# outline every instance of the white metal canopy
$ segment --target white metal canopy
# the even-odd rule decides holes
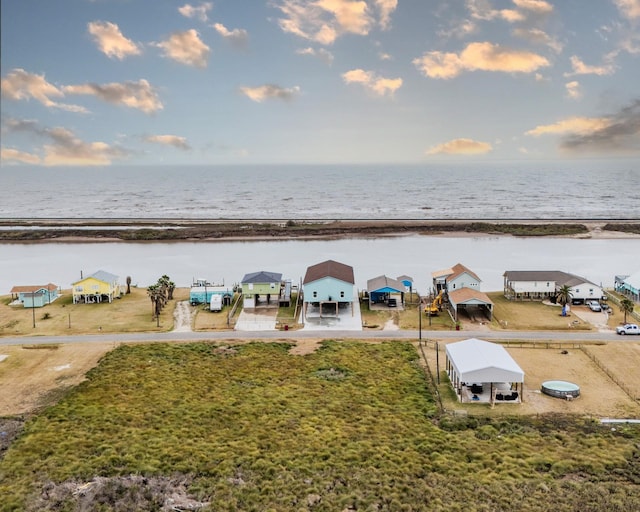
[[[503,382],[520,383],[524,382],[524,372],[506,350],[503,346],[474,338],[446,345],[446,355],[460,382],[473,382],[477,383],[490,382]]]

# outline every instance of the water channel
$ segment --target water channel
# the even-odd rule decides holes
[[[288,241],[137,243],[32,243],[0,244],[0,295],[8,294],[13,285],[45,284],[52,282],[67,290],[71,283],[98,270],[103,270],[118,275],[123,285],[128,275],[133,283],[143,287],[153,283],[165,273],[180,287],[188,287],[194,278],[205,278],[212,282],[230,285],[240,282],[244,274],[263,270],[282,273],[284,278],[299,284],[308,266],[330,259],[350,265],[354,268],[357,289],[365,289],[367,280],[383,274],[393,278],[403,275],[410,275],[418,292],[428,292],[432,272],[462,262],[482,279],[481,291],[497,291],[503,288],[503,275],[506,270],[561,270],[575,274],[604,287],[612,287],[615,275],[632,273],[640,269],[640,239],[519,238],[506,236],[452,237],[413,235],[409,236],[311,241],[293,240]]]

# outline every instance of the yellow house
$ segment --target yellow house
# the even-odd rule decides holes
[[[105,301],[112,302],[114,298],[119,297],[121,293],[119,281],[119,277],[104,271],[100,270],[91,275],[76,282],[72,283],[73,303],[99,303]]]

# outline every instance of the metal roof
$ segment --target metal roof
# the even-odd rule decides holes
[[[102,270],[100,270],[75,282],[71,284],[74,285],[87,279],[92,278],[110,284],[119,280],[119,276],[110,273]]]
[[[272,283],[280,283],[282,278],[282,273],[277,273],[265,271],[257,271],[259,272],[249,273],[244,276],[241,282],[242,284],[249,283],[257,284]]]
[[[566,285],[571,287],[579,284],[588,283],[597,286],[593,283],[579,276],[562,271],[552,270],[533,270],[531,271],[506,271],[503,275],[509,282],[522,281],[548,281],[553,282],[560,286]]]
[[[474,338],[445,345],[448,358],[462,382],[524,382],[524,372],[506,350],[503,346]]]
[[[378,291],[383,292],[395,291],[400,292],[404,292],[405,288],[404,283],[396,279],[390,278],[384,275],[382,275],[367,281],[367,290],[369,293]]]

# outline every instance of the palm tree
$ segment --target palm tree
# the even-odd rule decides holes
[[[556,292],[556,300],[563,306],[564,306],[571,301],[573,295],[570,286],[566,285],[562,285]]]
[[[152,304],[152,316],[159,314],[158,308],[159,288],[157,284],[153,284],[155,285],[151,285],[147,288],[147,292]]]
[[[126,294],[130,294],[131,293],[130,288],[131,283],[132,279],[131,276],[127,276],[126,279],[126,283],[127,287]]]
[[[632,313],[634,309],[634,305],[633,301],[628,298],[623,298],[620,303],[620,309],[624,314],[624,321],[625,325],[627,322],[627,315],[628,313]]]
[[[169,281],[168,284],[168,300],[173,300],[173,294],[176,286],[174,282],[173,281]]]

